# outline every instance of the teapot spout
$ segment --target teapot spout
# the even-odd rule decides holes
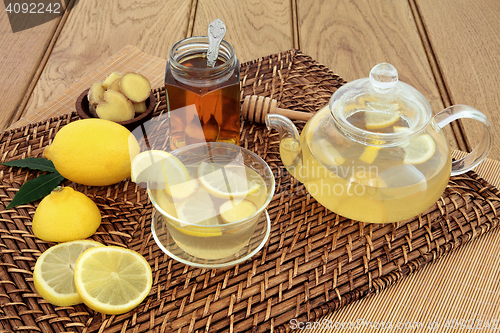
[[[302,156],[301,151],[300,136],[296,127],[290,119],[282,115],[276,114],[267,114],[265,119],[266,125],[269,130],[274,129],[278,131],[280,138],[280,156],[285,167],[288,169],[295,167],[301,162]]]

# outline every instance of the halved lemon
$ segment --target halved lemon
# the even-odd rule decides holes
[[[365,125],[368,130],[380,129],[385,128],[392,125],[397,122],[400,118],[400,112],[394,112],[370,111],[365,113]]]
[[[260,189],[260,185],[255,181],[251,180],[244,165],[227,165],[223,166],[215,163],[202,162],[198,169],[198,179],[205,190],[212,195],[218,198],[228,199],[235,198],[243,198],[258,191]]]
[[[256,205],[252,202],[248,200],[244,200],[237,202],[233,200],[229,200],[225,202],[220,206],[220,215],[222,220],[226,223],[231,223],[242,220],[256,213],[257,209]]]
[[[72,306],[83,302],[77,292],[74,281],[74,267],[78,257],[86,250],[93,247],[102,246],[102,244],[91,240],[77,240],[59,244],[52,247],[45,251],[38,259],[35,265],[33,273],[33,279],[35,288],[40,295],[46,300],[52,304],[58,306]]]
[[[132,250],[116,246],[105,246],[91,248],[82,253],[75,264],[74,276],[76,289],[84,304],[96,311],[106,314],[121,314],[130,311],[139,305],[148,295],[152,285],[152,272],[149,264],[142,255]]]
[[[423,134],[412,140],[411,139],[408,145],[404,149],[405,153],[404,162],[406,164],[410,164],[414,165],[423,163],[427,161],[434,155],[435,149],[435,142],[429,134]]]

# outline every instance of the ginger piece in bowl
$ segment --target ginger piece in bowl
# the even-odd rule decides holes
[[[102,85],[101,82],[97,81],[92,84],[92,85],[88,92],[87,98],[89,103],[89,112],[95,117],[97,117],[96,110],[96,108],[99,103],[103,97],[105,90]]]
[[[123,75],[117,72],[113,72],[103,81],[102,85],[105,91],[106,90],[107,90],[112,83],[118,79],[120,79],[122,76]]]
[[[114,90],[118,92],[120,92],[119,87],[119,83],[121,79],[117,79],[112,83],[110,84],[107,90]]]
[[[151,86],[149,80],[140,74],[130,72],[123,75],[119,83],[120,92],[128,98],[131,102],[135,103],[139,103],[143,102],[148,99],[151,91]]]
[[[108,120],[116,122],[120,122],[127,121],[135,117],[135,112],[133,104],[121,93],[111,89],[109,90],[105,91],[103,97],[97,107],[96,112],[99,118]]]
[[[137,114],[141,114],[147,110],[146,101],[139,103],[132,103],[134,107],[135,113]]]
[[[156,97],[151,93],[149,80],[140,74],[130,73],[126,74],[125,81],[131,84],[128,86],[124,85],[123,89],[133,98],[131,99],[121,92],[121,83],[123,75],[117,72],[112,72],[102,83],[97,81],[87,90],[84,91],[78,98],[75,105],[78,114],[82,119],[89,118],[100,118],[116,122],[130,129],[135,129],[138,125],[151,118],[155,109]],[[141,100],[146,96],[145,100],[138,102],[134,101]]]

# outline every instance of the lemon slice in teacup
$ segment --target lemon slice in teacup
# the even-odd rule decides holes
[[[180,225],[175,222],[171,222],[171,225],[181,232],[191,236],[206,237],[218,236],[222,234],[221,228],[219,225],[219,220],[217,216],[219,213],[216,209],[211,197],[203,188],[200,188],[195,195],[187,199],[175,204],[178,219],[182,221]]]
[[[136,155],[132,161],[131,168],[131,180],[136,183],[143,182],[147,182],[150,173],[154,164],[160,161],[164,161],[172,177],[172,179],[177,178],[183,179],[190,176],[189,175],[186,168],[175,156],[167,152],[159,150],[148,150]]]
[[[198,168],[198,180],[206,191],[210,194],[218,198],[226,199],[237,198],[243,198],[251,194],[255,193],[260,189],[260,185],[256,181],[249,180],[246,169],[244,165],[227,165],[223,166],[215,163],[202,162]]]
[[[194,194],[200,185],[196,180],[192,180],[187,169],[181,161],[173,155],[167,152],[159,150],[150,150],[138,154],[132,161],[131,176],[131,180],[137,183],[142,182],[146,182],[150,179],[151,184],[156,183],[156,186],[164,188],[167,194],[175,199],[184,199]]]

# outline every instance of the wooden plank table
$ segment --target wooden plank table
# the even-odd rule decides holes
[[[13,33],[10,28],[4,5],[0,3],[0,40],[3,46],[0,52],[0,130],[18,126],[20,118],[28,119],[35,110],[104,60],[127,45],[132,45],[151,55],[167,59],[169,50],[176,41],[190,36],[205,35],[208,23],[219,16],[229,28],[225,38],[234,46],[238,59],[243,62],[292,48],[298,48],[349,81],[366,76],[374,65],[380,62],[391,62],[399,71],[401,80],[414,86],[427,97],[435,113],[452,104],[467,104],[477,108],[487,115],[495,127],[500,124],[498,113],[500,82],[500,22],[500,2],[493,0],[468,1],[464,0],[314,0],[248,0],[121,1],[71,0],[68,6],[71,10],[57,19],[21,32]],[[498,231],[493,231],[381,293],[347,306],[328,317],[333,323],[362,320],[373,323],[390,322],[412,323],[464,319],[497,320],[500,316],[499,286],[498,282],[500,237]],[[454,124],[445,131],[452,147],[467,150],[476,143],[481,133],[475,124],[464,122]],[[463,252],[478,254],[475,262],[461,260]],[[489,158],[500,159],[500,147],[494,146]],[[500,143],[500,134],[495,132],[495,139]],[[439,331],[449,330],[442,326]],[[452,270],[454,274],[444,274]]]

